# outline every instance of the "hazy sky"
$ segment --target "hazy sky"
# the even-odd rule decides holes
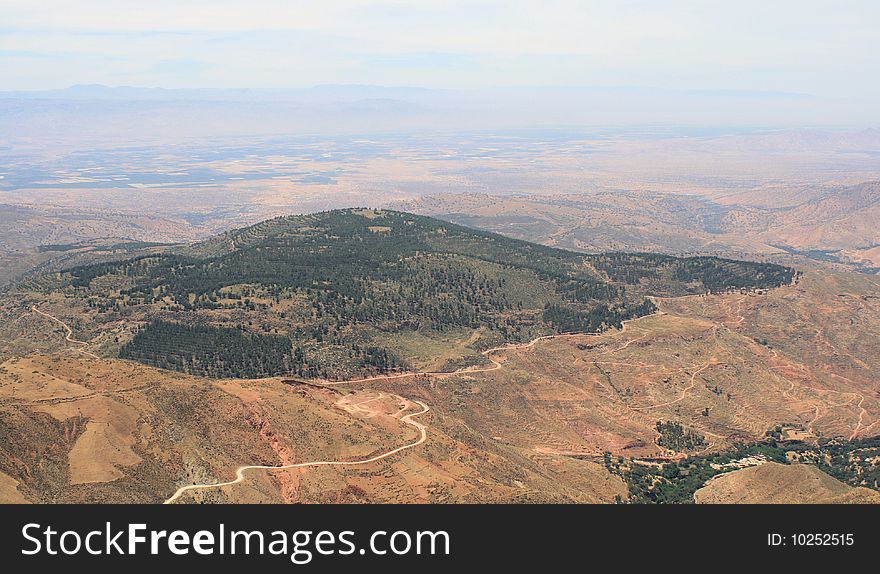
[[[833,97],[880,97],[880,1],[781,0],[667,0],[644,1],[532,0],[528,1],[390,0],[247,0],[0,0],[0,90],[59,88],[81,83],[173,87],[302,87],[328,83],[356,83],[455,88],[507,86],[648,86],[665,88],[785,91]]]

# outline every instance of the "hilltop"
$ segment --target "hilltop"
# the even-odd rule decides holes
[[[792,504],[796,503],[829,504],[880,504],[880,495],[877,491],[862,487],[852,487],[824,473],[815,466],[800,464],[784,465],[773,462],[739,470],[713,478],[694,494],[697,503],[712,504]]]
[[[797,273],[783,266],[706,257],[679,258],[651,254],[610,253],[587,255],[513,239],[417,215],[389,210],[347,209],[300,216],[281,217],[229,232],[190,246],[129,258],[73,267],[37,282],[40,288],[61,297],[68,310],[80,315],[93,331],[113,330],[100,354],[136,360],[154,366],[214,377],[258,377],[282,375],[332,379],[415,368],[426,361],[442,369],[483,361],[478,351],[504,342],[524,342],[543,335],[571,332],[600,332],[657,310],[648,297],[775,287],[792,282]],[[439,354],[446,363],[435,364]],[[449,346],[460,349],[449,355]]]

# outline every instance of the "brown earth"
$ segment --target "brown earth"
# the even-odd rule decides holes
[[[279,379],[210,381],[158,370],[123,361],[54,354],[35,354],[0,364],[0,472],[3,502],[162,502],[181,485],[231,480],[238,466],[249,464],[279,465],[312,460],[358,460],[411,442],[415,431],[399,421],[401,402],[390,395],[366,389],[349,392],[309,385],[283,384]],[[623,483],[598,464],[561,457],[533,455],[488,439],[441,413],[430,412],[422,420],[428,427],[428,441],[418,447],[361,467],[327,467],[250,473],[246,481],[232,486],[185,493],[181,502],[469,502],[514,501],[609,502],[627,492]]]
[[[802,464],[785,465],[771,462],[764,464],[742,469],[719,475],[710,479],[704,487],[696,491],[694,496],[696,503],[707,504],[880,504],[880,493],[867,488],[850,486],[826,474],[814,466]]]
[[[420,399],[461,420],[478,433],[533,452],[599,457],[606,451],[626,457],[683,456],[657,446],[656,421],[676,421],[706,437],[706,450],[720,450],[741,441],[761,438],[766,431],[782,423],[801,430],[808,441],[820,436],[850,439],[875,435],[880,421],[878,345],[880,338],[880,288],[869,278],[861,275],[808,272],[796,286],[782,288],[763,295],[727,294],[656,301],[663,313],[631,321],[621,330],[597,336],[561,337],[538,342],[533,347],[499,351],[491,356],[502,365],[498,370],[371,382],[373,386]]]
[[[431,407],[417,419],[428,428],[425,443],[363,466],[248,471],[246,480],[226,487],[184,492],[180,502],[524,502],[529,501],[608,502],[627,495],[624,483],[597,464],[605,451],[622,456],[679,458],[695,452],[675,452],[657,445],[656,421],[676,421],[706,437],[705,451],[719,450],[783,424],[807,441],[821,437],[857,438],[876,435],[880,419],[878,344],[880,340],[880,286],[868,275],[807,270],[797,284],[761,294],[738,293],[656,300],[661,313],[628,322],[624,329],[603,334],[555,337],[487,353],[491,364],[451,374],[420,374],[333,384],[285,384],[280,380],[207,380],[86,354],[102,352],[108,333],[89,331],[89,316],[69,307],[63,297],[45,297],[39,308],[65,324],[16,305],[4,308],[5,360],[0,366],[0,493],[9,502],[162,502],[183,485],[232,481],[238,468],[245,465],[277,466],[313,461],[366,459],[413,442],[417,430],[400,419],[416,399]]]

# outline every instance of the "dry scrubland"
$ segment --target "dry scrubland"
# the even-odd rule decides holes
[[[657,444],[656,421],[676,421],[706,437],[705,451],[718,450],[745,440],[761,438],[768,429],[780,424],[810,441],[822,437],[856,438],[876,435],[880,418],[880,396],[877,391],[880,291],[871,277],[810,272],[795,286],[782,288],[765,295],[729,294],[657,300],[662,313],[628,322],[623,330],[596,336],[565,337],[540,342],[531,348],[494,353],[504,367],[493,372],[436,377],[408,392],[459,418],[480,433],[537,453],[558,453],[600,457],[604,451],[628,457],[681,457]],[[410,385],[405,382],[389,385],[401,394]]]
[[[286,384],[280,379],[210,380],[154,369],[127,361],[91,357],[107,334],[91,339],[85,322],[56,298],[41,306],[73,327],[72,342],[61,324],[38,314],[4,311],[4,361],[0,367],[0,496],[8,502],[162,502],[181,485],[233,480],[237,466],[253,464],[280,465],[306,461],[363,459],[414,441],[418,431],[399,419],[420,399],[432,408],[417,419],[429,429],[426,443],[364,466],[249,471],[239,485],[183,493],[180,502],[344,502],[569,501],[606,503],[627,495],[624,483],[591,459],[607,451],[620,456],[680,458],[686,454],[658,446],[657,420],[677,421],[707,438],[700,451],[720,450],[738,441],[760,437],[777,424],[809,441],[818,436],[852,438],[877,435],[880,401],[877,391],[880,289],[872,277],[809,271],[796,284],[761,295],[729,294],[657,300],[661,313],[629,322],[624,329],[597,336],[560,337],[487,354],[500,367],[467,373],[410,376],[330,385]],[[699,500],[740,500],[742,490],[772,471],[747,469],[716,479],[702,491]]]
[[[236,467],[246,464],[283,465],[301,461],[365,459],[412,441],[417,432],[400,421],[401,414],[414,411],[411,401],[367,388],[351,391],[284,383],[279,379],[210,381],[157,370],[123,361],[43,353],[4,362],[0,371],[0,433],[3,437],[0,491],[5,502],[163,502],[181,485],[233,480]],[[183,493],[180,502],[410,502],[547,501],[608,502],[627,491],[623,483],[597,464],[562,457],[542,461],[478,435],[459,422],[433,411],[420,419],[430,428],[428,441],[422,446],[367,465],[252,472],[238,485]]]
[[[710,480],[706,486],[696,491],[694,497],[697,504],[880,504],[880,492],[860,487],[854,488],[827,475],[814,466],[801,464],[785,465],[774,463],[767,464],[746,468],[717,476]]]

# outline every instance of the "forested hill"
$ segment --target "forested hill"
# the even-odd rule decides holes
[[[345,209],[309,215],[277,218],[224,234],[178,252],[74,268],[65,273],[67,288],[104,314],[141,315],[146,327],[120,351],[123,356],[162,366],[218,376],[257,376],[286,373],[310,376],[337,376],[354,371],[384,371],[405,366],[383,342],[389,334],[436,333],[451,329],[482,329],[484,342],[514,341],[552,332],[597,331],[654,310],[646,294],[681,294],[734,289],[770,288],[793,281],[795,271],[781,266],[704,257],[688,258],[622,253],[586,255],[534,244],[407,213],[361,209]],[[183,319],[199,328],[179,329],[170,323]],[[175,341],[162,347],[160,333],[173,333]],[[259,353],[233,352],[237,348],[259,349]],[[240,364],[230,357],[247,354]],[[218,350],[227,345],[226,360]],[[238,329],[243,339],[228,329]]]

